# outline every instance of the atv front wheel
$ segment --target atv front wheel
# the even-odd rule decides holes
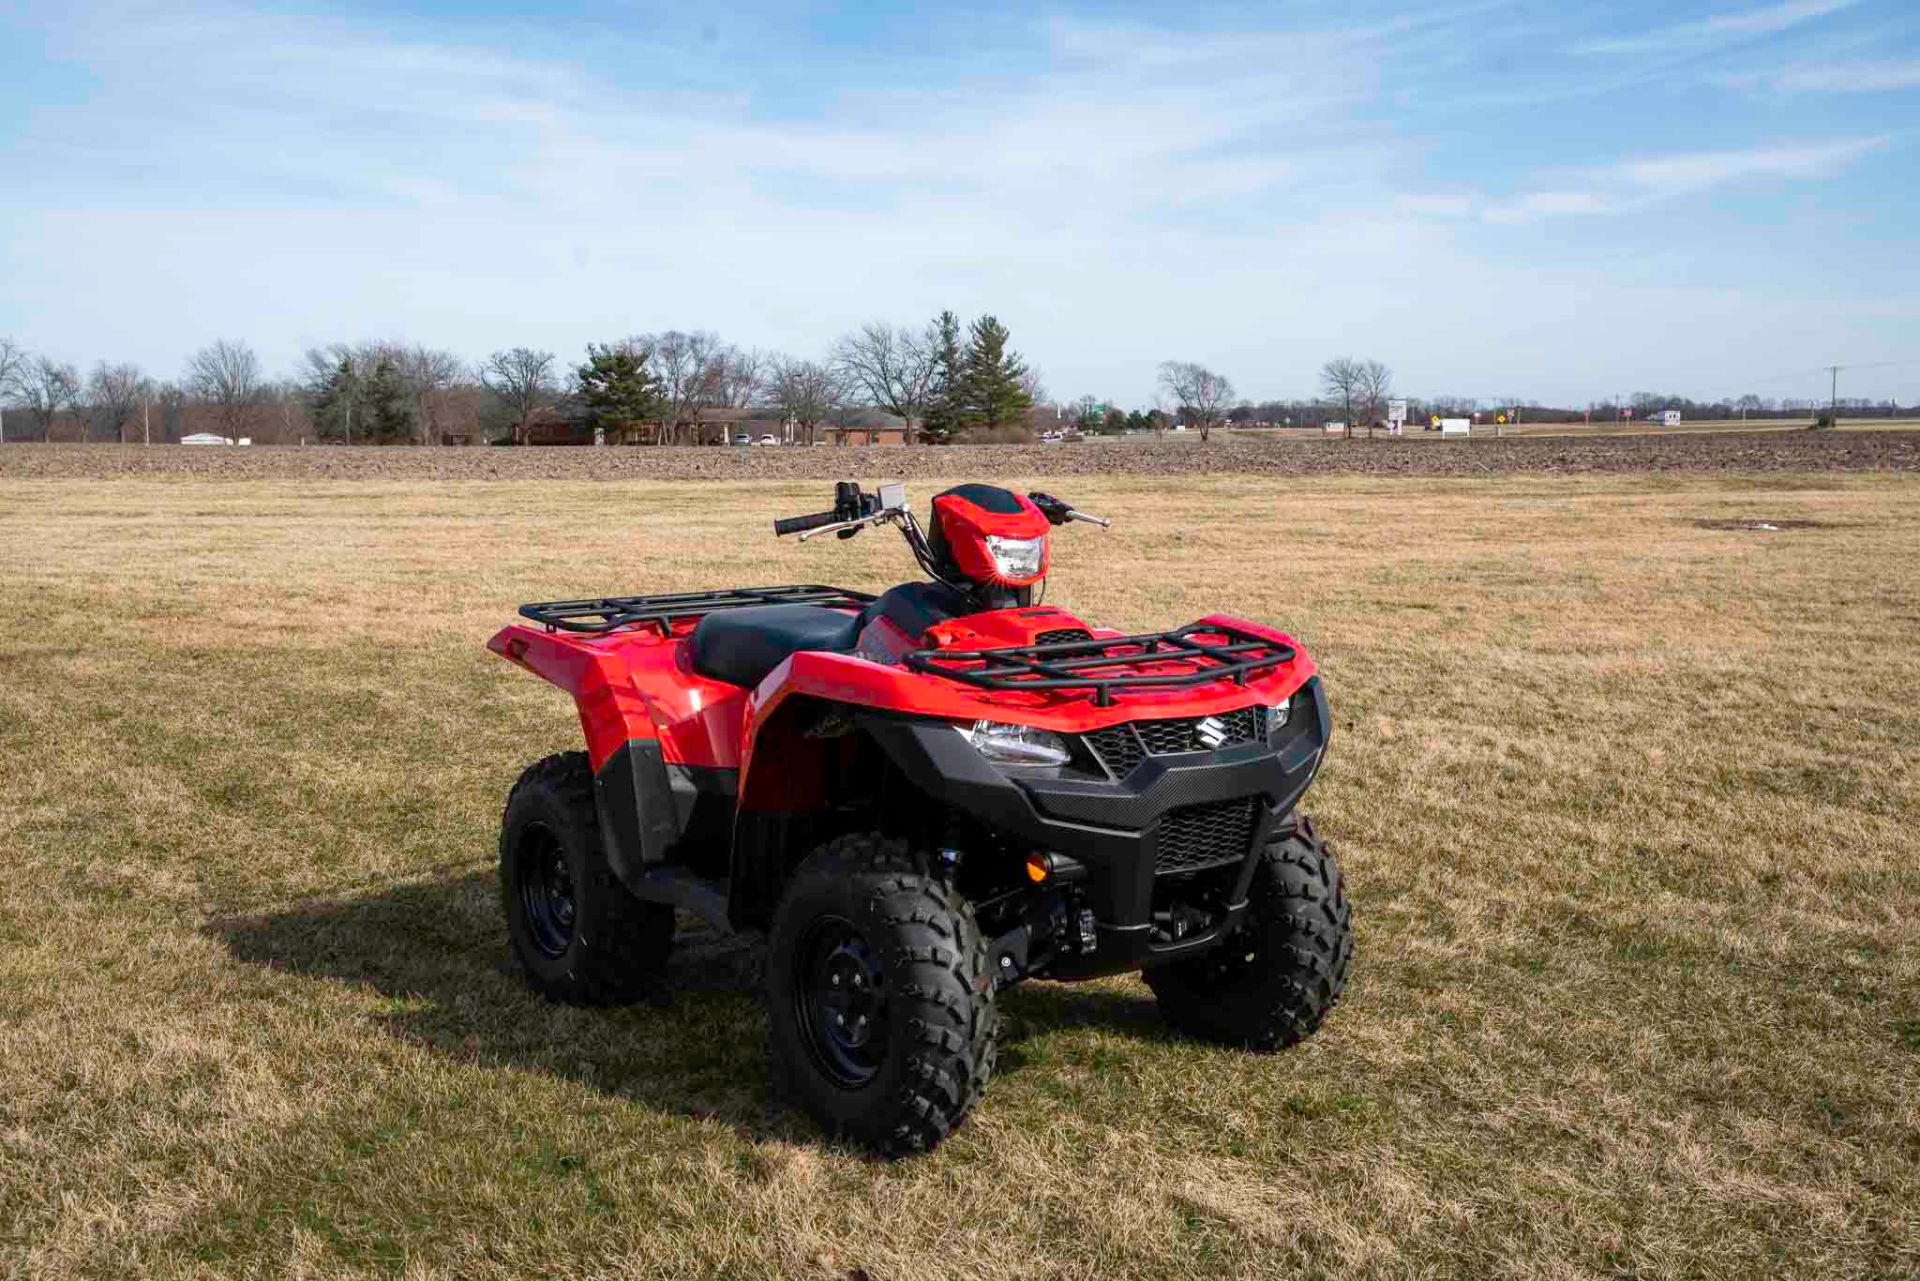
[[[816,849],[794,873],[773,919],[768,952],[769,1076],[776,1096],[795,1102],[833,1134],[848,1136],[888,1156],[929,1150],[959,1125],[983,1093],[994,1062],[996,1018],[986,950],[970,905],[904,842],[865,832],[841,837]]]
[[[607,860],[594,802],[592,777],[584,752],[552,755],[529,767],[512,789],[504,812],[500,845],[500,883],[510,939],[532,989],[549,999],[570,1004],[601,1005],[628,1003],[658,989],[673,937],[674,915],[671,906],[639,900],[616,878]]]
[[[1337,861],[1303,815],[1295,827],[1262,851],[1249,892],[1249,908],[1239,928],[1212,950],[1195,958],[1145,970],[1143,974],[1169,1024],[1190,1035],[1266,1053],[1290,1046],[1313,1034],[1341,995],[1353,955],[1349,910]]]

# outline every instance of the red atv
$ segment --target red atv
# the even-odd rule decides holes
[[[501,838],[501,884],[512,943],[535,990],[556,1001],[606,1003],[636,999],[660,983],[679,909],[720,929],[765,931],[773,1087],[830,1128],[890,1154],[939,1143],[979,1100],[993,1066],[997,991],[1027,977],[1076,980],[1140,969],[1171,1023],[1188,1033],[1265,1051],[1312,1034],[1341,992],[1352,954],[1348,910],[1336,861],[1295,807],[1321,762],[1332,723],[1313,662],[1289,636],[1252,622],[1216,615],[1170,631],[1125,636],[1038,601],[1052,527],[1093,518],[1048,495],[967,483],[935,496],[924,532],[895,484],[871,493],[840,483],[833,511],[774,521],[775,534],[852,536],[871,524],[898,528],[927,576],[876,596],[828,586],[784,586],[524,605],[489,647],[574,696],[588,747],[530,766],[507,799]]]

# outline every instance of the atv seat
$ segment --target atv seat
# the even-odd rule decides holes
[[[725,610],[705,615],[692,631],[689,656],[694,669],[704,676],[741,686],[754,687],[785,659],[800,651],[848,651],[856,644],[861,626],[861,616],[816,606],[783,604]]]

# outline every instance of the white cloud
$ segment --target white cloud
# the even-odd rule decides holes
[[[1635,212],[1672,199],[1738,184],[1832,178],[1852,162],[1887,145],[1891,139],[1881,136],[1721,151],[1694,152],[1632,158],[1608,165],[1571,171],[1567,176],[1574,184],[1528,193],[1507,201],[1488,201],[1480,211],[1489,222],[1514,223],[1561,215],[1597,215]]]
[[[1636,36],[1591,40],[1573,46],[1571,52],[1587,54],[1641,54],[1714,43],[1748,36],[1772,34],[1849,7],[1856,0],[1785,0],[1781,3],[1753,10],[1716,15],[1700,20],[1670,25]]]
[[[1888,92],[1920,88],[1920,60],[1883,60],[1791,64],[1776,71],[1739,73],[1716,76],[1714,82],[1724,87],[1744,89],[1763,88],[1782,93],[1811,93]]]

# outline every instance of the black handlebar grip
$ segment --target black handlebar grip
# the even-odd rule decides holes
[[[822,528],[839,522],[841,518],[834,511],[786,518],[778,518],[772,523],[776,536],[805,532],[813,529]]]

